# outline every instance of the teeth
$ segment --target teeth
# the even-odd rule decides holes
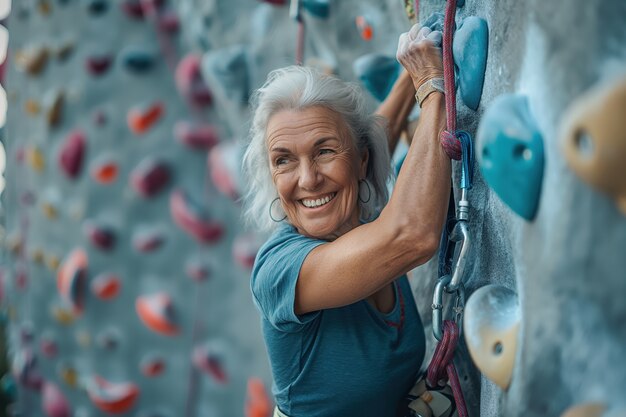
[[[314,200],[302,200],[302,202],[306,207],[313,208],[321,206],[327,204],[334,196],[335,195],[331,196],[327,196],[323,198]]]

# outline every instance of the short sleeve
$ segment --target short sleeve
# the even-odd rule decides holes
[[[276,329],[286,332],[296,332],[319,315],[319,312],[313,312],[302,315],[295,315],[294,308],[296,283],[303,263],[307,255],[316,247],[327,242],[302,236],[291,226],[283,226],[262,246],[257,255],[252,273],[251,284],[252,293],[256,304],[264,318]]]

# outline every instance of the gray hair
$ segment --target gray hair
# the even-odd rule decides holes
[[[311,68],[300,66],[291,66],[275,70],[270,73],[264,85],[256,91],[251,100],[254,112],[248,145],[243,156],[243,172],[247,188],[244,198],[244,214],[246,222],[255,226],[262,231],[271,231],[278,224],[270,218],[270,205],[278,196],[272,180],[266,140],[266,130],[268,122],[273,115],[282,110],[301,110],[316,106],[323,106],[339,114],[347,124],[358,152],[369,151],[369,157],[366,177],[371,193],[370,198],[365,202],[358,200],[362,221],[369,221],[376,217],[388,199],[387,181],[391,175],[389,151],[384,118],[370,113],[366,108],[361,92],[357,86]],[[285,216],[282,207],[273,207],[272,213],[280,213],[280,217]]]

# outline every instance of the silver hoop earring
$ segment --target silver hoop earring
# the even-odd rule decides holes
[[[369,184],[367,180],[360,180],[359,182],[358,199],[360,202],[364,204],[369,202],[371,198],[371,189]],[[361,196],[361,184],[365,184],[367,188],[367,197],[366,199]]]
[[[272,201],[272,202],[269,207],[269,215],[272,221],[276,222],[277,223],[281,222],[287,217],[286,215],[281,219],[277,219],[273,217],[272,210],[274,205],[278,200],[279,202],[279,196]]]

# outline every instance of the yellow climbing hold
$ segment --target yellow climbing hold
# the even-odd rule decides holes
[[[68,385],[74,388],[78,386],[78,375],[77,371],[73,368],[68,366],[63,366],[59,371],[59,375],[61,379]]]
[[[45,166],[45,159],[43,153],[36,147],[31,147],[27,149],[26,158],[29,164],[36,172],[40,173],[44,170]]]
[[[31,47],[17,52],[16,51],[15,59],[17,66],[31,75],[37,75],[43,71],[48,61],[49,54],[47,48],[43,47]]]
[[[69,325],[73,323],[76,317],[71,310],[56,306],[52,308],[52,315],[55,320],[61,324],[65,325]]]
[[[50,14],[52,9],[49,1],[47,0],[39,0],[37,7],[38,10],[42,15],[47,16]]]
[[[39,248],[36,248],[32,250],[31,254],[31,258],[33,262],[39,264],[43,264],[44,262],[44,255],[43,251]]]
[[[50,220],[54,220],[58,218],[58,212],[55,206],[49,203],[43,203],[41,207],[44,215]]]
[[[25,101],[24,108],[26,112],[26,113],[33,116],[39,114],[40,110],[41,110],[40,105],[36,100],[32,99],[29,99]]]
[[[59,124],[61,120],[62,116],[65,98],[64,97],[64,93],[61,91],[53,91],[46,99],[47,103],[46,120],[49,126],[55,126]]]
[[[60,264],[60,259],[58,256],[54,255],[48,255],[45,260],[46,264],[47,267],[54,272],[55,271],[57,270]]]

